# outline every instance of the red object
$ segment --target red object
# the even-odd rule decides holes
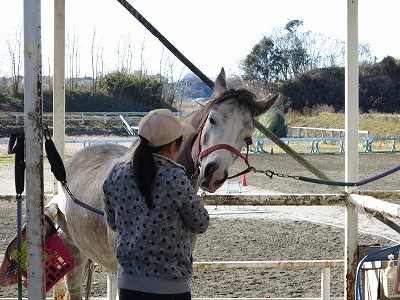
[[[247,181],[246,174],[243,174],[242,177],[242,186],[247,186]]]
[[[60,280],[75,267],[75,261],[72,255],[68,251],[62,242],[57,234],[55,234],[45,242],[45,249],[50,256],[49,260],[47,260],[45,264],[46,280],[46,291],[48,291]]]
[[[45,265],[46,287],[46,293],[60,280],[69,272],[75,267],[75,262],[73,257],[68,251],[60,239],[56,232],[54,235],[49,238],[45,241]],[[27,253],[26,240],[21,252],[21,270],[22,276],[26,278],[29,284],[29,279],[27,275]]]

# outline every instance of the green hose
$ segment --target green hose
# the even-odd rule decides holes
[[[312,178],[300,176],[299,175],[298,179],[303,181],[320,184],[335,186],[357,186],[357,184],[353,182],[344,182],[327,180]]]

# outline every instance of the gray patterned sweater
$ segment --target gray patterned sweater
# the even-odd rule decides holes
[[[109,227],[117,233],[117,242],[116,251],[118,263],[118,287],[138,291],[164,294],[190,291],[189,281],[193,272],[192,266],[193,258],[188,235],[189,231],[199,234],[205,232],[209,224],[209,218],[208,213],[186,175],[184,167],[160,155],[154,155],[157,168],[153,197],[154,204],[152,210],[148,209],[144,198],[141,194],[133,178],[131,162],[119,163],[112,169],[103,185],[104,195],[105,213]],[[142,176],[146,176],[145,170]]]

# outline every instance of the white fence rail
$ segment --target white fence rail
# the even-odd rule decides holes
[[[345,151],[345,137],[315,137],[317,138],[311,137],[305,138],[282,138],[280,139],[288,145],[291,143],[299,143],[301,142],[310,144],[309,153],[321,153],[320,147],[320,143],[325,143],[330,142],[339,144],[339,148],[338,152],[343,154]],[[400,151],[396,148],[397,144],[400,140],[400,136],[369,137],[359,137],[359,142],[364,144],[364,153],[373,153],[373,143],[380,142],[391,142],[391,148],[389,152],[396,152]],[[253,139],[254,145],[252,148],[253,152],[262,154],[268,152],[264,147],[264,143],[273,143],[269,138],[257,138]]]
[[[290,126],[288,126],[288,137],[291,138],[298,137],[296,138],[306,137],[304,138],[313,137],[320,137],[322,138],[329,137],[333,138],[336,134],[336,137],[343,137],[345,134],[345,129],[326,128],[312,127]],[[360,130],[358,131],[359,135],[365,135],[367,138],[369,135],[369,131],[365,130]]]
[[[97,121],[102,120],[104,124],[111,120],[118,120],[120,115],[127,117],[142,117],[149,113],[147,112],[65,112],[65,121],[77,121],[84,125],[86,121],[94,120]],[[4,121],[13,122],[17,124],[23,123],[24,119],[24,112],[0,112],[0,120]],[[53,120],[53,113],[43,113],[44,121]],[[181,112],[176,112],[175,115],[181,115]]]
[[[289,205],[299,206],[300,205],[343,205],[346,199],[344,195],[336,194],[330,194],[320,195],[314,194],[306,195],[302,194],[296,195],[292,194],[262,194],[258,195],[236,194],[223,195],[207,194],[202,196],[202,201],[207,205],[256,205],[260,206]],[[279,268],[283,269],[292,268],[321,268],[321,298],[308,298],[311,299],[330,299],[330,269],[333,267],[343,267],[345,264],[344,260],[298,260],[296,261],[225,261],[203,262],[195,262],[194,267],[198,270],[214,270],[244,268]],[[348,198],[354,205],[359,213],[379,213],[396,218],[400,218],[400,205],[385,202],[365,195],[351,194]],[[108,277],[108,297],[102,299],[114,299],[117,290],[115,284],[115,277],[111,273]],[[0,195],[0,200],[10,201],[13,196]],[[208,299],[222,299],[226,300],[231,298],[195,298],[199,300]],[[258,299],[256,298],[234,298],[237,299]],[[283,300],[284,298],[270,298],[272,299]],[[293,298],[286,298],[284,299],[295,299]]]

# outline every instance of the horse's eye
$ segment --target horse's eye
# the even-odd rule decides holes
[[[210,124],[215,125],[216,123],[216,122],[211,116],[209,119]]]

